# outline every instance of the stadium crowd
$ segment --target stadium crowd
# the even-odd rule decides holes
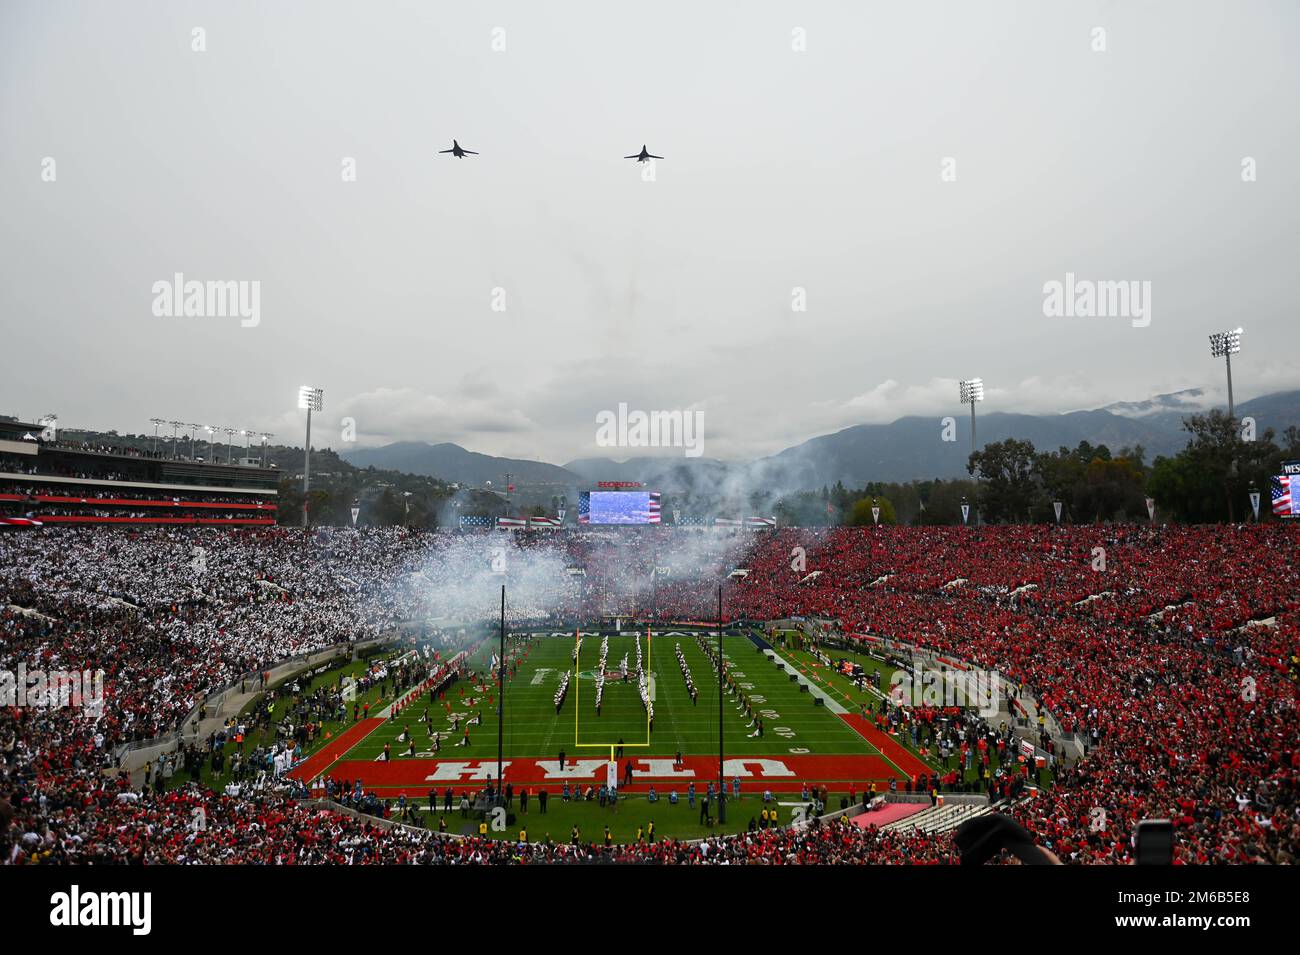
[[[1055,784],[1006,808],[1065,862],[1124,863],[1132,860],[1131,833],[1142,818],[1173,819],[1182,862],[1293,862],[1300,843],[1300,753],[1296,730],[1296,656],[1300,643],[1300,527],[1266,526],[1116,527],[854,528],[678,535],[669,529],[627,537],[588,531],[510,536],[507,546],[514,619],[555,621],[617,613],[641,619],[712,619],[718,580],[727,579],[726,614],[753,620],[820,618],[843,640],[893,640],[998,670],[1086,753],[1057,767]],[[7,707],[0,712],[0,858],[5,862],[643,862],[701,864],[814,862],[943,863],[957,858],[948,835],[897,834],[835,821],[805,829],[770,829],[690,844],[669,841],[614,847],[447,838],[305,805],[297,792],[215,793],[196,784],[138,792],[116,768],[122,745],[175,731],[206,695],[290,657],[381,635],[403,620],[491,618],[495,602],[479,594],[502,536],[424,535],[400,530],[60,529],[0,535],[0,669],[104,670],[107,698],[96,719],[73,708]],[[897,733],[925,733],[923,712],[891,713]]]

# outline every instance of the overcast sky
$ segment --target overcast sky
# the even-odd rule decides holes
[[[354,417],[360,446],[402,439],[454,441],[477,451],[554,461],[620,451],[595,447],[596,414],[603,409],[703,410],[706,457],[751,458],[845,426],[914,414],[959,415],[955,379],[982,375],[989,391],[981,411],[1069,411],[1196,386],[1222,391],[1223,367],[1208,356],[1207,333],[1240,325],[1247,331],[1233,371],[1237,399],[1300,386],[1295,284],[1300,243],[1300,4],[1282,2],[716,3],[80,2],[8,0],[0,6],[0,414],[59,413],[60,425],[151,432],[150,416],[274,432],[287,443],[301,443],[300,383],[326,389],[313,443],[342,448],[340,419]],[[1043,285],[1070,273],[1087,280],[1151,282],[1149,325],[1122,317],[1045,317]],[[260,318],[155,316],[153,284],[180,272],[187,280],[260,281]],[[664,156],[649,182],[625,156],[645,145]],[[437,155],[455,139],[481,156]],[[344,157],[355,159],[356,181],[343,181]]]

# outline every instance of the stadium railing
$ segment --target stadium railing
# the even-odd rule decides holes
[[[198,723],[200,713],[206,709],[208,720],[216,717],[227,698],[242,685],[260,679],[261,671],[253,670],[240,675],[224,686],[207,695],[194,706],[173,731],[148,739],[120,744],[114,751],[119,772],[131,772],[167,753],[175,752],[183,742],[196,740],[199,736],[198,730],[189,728]],[[270,671],[272,678],[269,685],[283,682],[343,653],[353,651],[359,654],[364,650],[390,642],[396,636],[396,632],[358,643],[339,643],[323,649],[295,655],[277,662]]]

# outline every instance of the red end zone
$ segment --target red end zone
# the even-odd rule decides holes
[[[840,718],[868,741],[887,758],[890,763],[914,777],[923,774],[931,774],[933,770],[885,732],[856,714],[842,714]]]
[[[387,721],[381,717],[370,717],[354,724],[296,767],[290,774],[294,777],[309,780],[325,771],[337,760],[363,740],[368,735]]]
[[[799,790],[803,783],[856,784],[861,789],[874,780],[886,790],[889,778],[897,778],[901,787],[906,778],[883,758],[875,755],[778,755],[725,759],[724,776],[729,785],[738,776],[745,787],[786,792]],[[467,754],[459,758],[407,758],[388,761],[344,760],[329,767],[328,775],[339,780],[359,780],[367,790],[385,790],[387,795],[425,796],[430,788],[482,788],[497,772],[496,758],[490,755],[472,756]],[[620,788],[620,792],[645,792],[653,782],[657,789],[683,788],[694,780],[697,790],[718,777],[718,763],[715,757],[689,756],[676,765],[672,757],[629,756],[617,762],[620,782],[629,759],[633,767],[633,784]],[[606,779],[608,757],[582,757],[567,760],[562,771],[556,759],[506,759],[503,763],[505,781],[520,786],[545,787],[557,793],[565,783],[598,785]],[[290,774],[309,782],[325,768],[309,759]]]

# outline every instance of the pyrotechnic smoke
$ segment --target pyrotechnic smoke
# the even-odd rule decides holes
[[[463,535],[447,534],[430,536],[428,546],[416,555],[398,590],[416,619],[440,625],[492,622],[499,617],[501,584],[507,587],[506,614],[508,624],[534,623],[571,624],[602,616],[644,617],[656,612],[710,618],[716,615],[716,586],[740,563],[752,545],[751,532],[690,531],[671,528],[644,528],[635,530],[589,530],[519,534],[511,532]]]

